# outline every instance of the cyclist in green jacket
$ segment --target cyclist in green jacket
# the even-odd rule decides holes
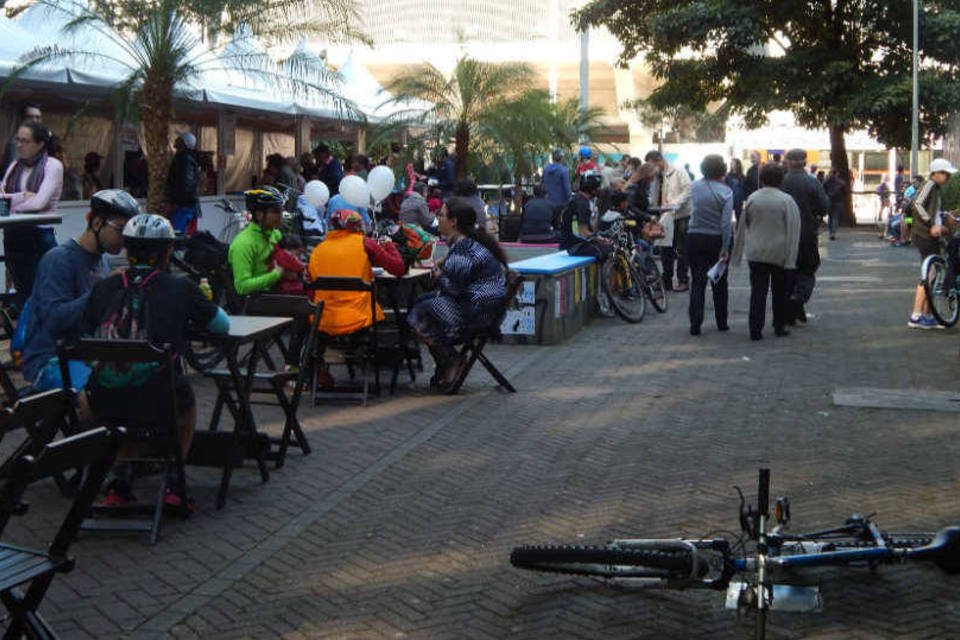
[[[245,192],[246,207],[253,220],[234,238],[229,247],[228,260],[233,276],[235,289],[238,295],[244,296],[269,291],[280,281],[284,274],[283,268],[275,264],[273,258],[275,247],[282,237],[280,229],[285,198],[275,187],[263,186]]]

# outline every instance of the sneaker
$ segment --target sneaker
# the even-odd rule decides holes
[[[124,507],[136,504],[136,499],[134,495],[128,491],[122,492],[113,487],[109,487],[100,505],[104,507]]]
[[[938,322],[932,316],[924,315],[912,315],[908,321],[907,325],[912,328],[927,329],[932,329],[941,328]]]
[[[165,507],[181,511],[186,514],[191,514],[196,512],[197,508],[193,498],[187,496],[168,487],[165,491],[163,502]]]

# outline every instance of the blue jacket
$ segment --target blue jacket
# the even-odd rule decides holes
[[[547,191],[547,199],[553,204],[559,207],[564,207],[569,201],[572,195],[571,190],[569,172],[568,168],[561,163],[550,163],[544,168],[542,180],[543,185]]]

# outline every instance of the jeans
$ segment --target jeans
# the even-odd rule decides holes
[[[676,261],[676,274],[678,284],[685,284],[689,283],[687,251],[687,230],[689,222],[689,217],[675,221],[673,243],[671,247],[661,247],[661,259],[664,280],[668,287],[672,287],[674,272],[674,265]]]
[[[749,261],[751,291],[750,295],[749,326],[751,337],[760,337],[765,323],[766,304],[768,289],[772,291],[773,324],[775,331],[782,331],[787,321],[787,307],[786,272],[782,267],[766,263]]]
[[[832,207],[829,209],[828,220],[828,228],[830,236],[835,236],[838,228],[842,207]]]
[[[32,292],[33,285],[40,260],[45,253],[56,246],[56,241],[54,230],[48,227],[19,228],[9,228],[4,231],[4,239],[3,243],[6,264],[16,290],[15,302],[21,307]]]
[[[700,328],[704,319],[705,296],[709,270],[718,261],[722,248],[722,240],[721,236],[694,233],[687,236],[686,253],[689,259],[692,281],[690,290],[689,313],[690,327]],[[728,312],[728,281],[726,272],[716,284],[711,283],[716,324],[719,329],[727,326]]]

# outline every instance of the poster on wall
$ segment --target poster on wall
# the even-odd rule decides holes
[[[508,309],[501,327],[501,332],[506,335],[510,334],[517,335],[535,335],[535,306],[531,305],[526,305],[516,309]]]
[[[518,304],[524,305],[528,304],[531,305],[535,304],[535,282],[529,281],[524,281],[520,289],[517,294],[517,300]]]

